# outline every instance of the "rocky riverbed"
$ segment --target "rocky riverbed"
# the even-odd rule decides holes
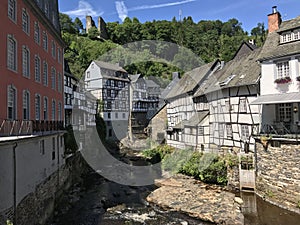
[[[171,178],[164,179],[156,181],[156,185],[161,187],[154,191],[147,197],[147,201],[163,208],[163,209],[185,213],[191,216],[199,219],[217,224],[236,225],[244,225],[244,217],[241,211],[242,199],[235,197],[235,194],[228,192],[224,188],[217,186],[211,186],[195,180],[189,177],[181,175],[176,175]]]

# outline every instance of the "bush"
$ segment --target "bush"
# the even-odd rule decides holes
[[[161,161],[166,155],[171,154],[174,150],[174,148],[170,146],[166,145],[159,145],[161,146],[157,146],[156,148],[144,150],[142,153],[144,157],[149,158],[150,160],[155,158],[155,159],[159,158],[159,161]],[[156,161],[158,160],[154,160]]]
[[[227,182],[227,169],[225,161],[215,154],[207,153],[202,155],[201,153],[197,153],[195,152],[192,156],[182,167],[179,171],[180,173],[188,175],[200,180],[206,183],[212,184],[216,184],[225,185]]]
[[[162,162],[162,168],[165,170],[175,173],[179,173],[181,170],[181,169],[190,159],[192,157],[193,151],[189,150],[176,149],[172,154],[169,154],[165,156]]]

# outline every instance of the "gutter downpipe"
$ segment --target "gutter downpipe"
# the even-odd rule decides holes
[[[13,224],[16,225],[17,225],[17,195],[16,197],[17,191],[17,183],[16,185],[17,179],[17,173],[16,169],[17,165],[16,164],[16,149],[18,145],[17,141],[13,147],[13,181],[14,179],[13,188],[13,206],[14,210],[12,211],[14,211]]]

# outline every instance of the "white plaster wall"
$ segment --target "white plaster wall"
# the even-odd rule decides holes
[[[262,72],[261,85],[261,95],[275,94],[282,93],[286,93],[299,92],[299,82],[296,81],[296,77],[299,76],[299,61],[293,56],[290,61],[290,76],[292,80],[293,81],[287,84],[277,84],[273,82],[276,78],[276,66],[275,62],[271,61],[266,61],[261,63]]]
[[[1,173],[0,184],[0,212],[13,206],[13,188],[14,180],[13,173],[14,175],[13,158],[13,147],[17,142],[16,153],[16,174],[17,196],[17,204],[26,196],[30,193],[35,191],[36,186],[46,179],[61,166],[64,164],[63,154],[64,152],[64,143],[60,143],[62,134],[55,134],[57,135],[34,137],[36,138],[29,138],[25,140],[17,140],[12,142],[0,143],[0,169]],[[43,155],[40,151],[40,141],[45,140],[45,150]],[[55,139],[55,159],[52,161],[52,153],[53,149],[52,140],[53,136]],[[59,137],[59,144],[57,144],[57,137]]]

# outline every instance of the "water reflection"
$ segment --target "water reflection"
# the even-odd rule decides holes
[[[243,208],[242,208],[245,218],[245,225],[295,225],[300,224],[300,215],[286,210],[278,207],[269,203],[265,201],[261,198],[253,193],[243,192],[242,191],[241,196],[244,202]]]

